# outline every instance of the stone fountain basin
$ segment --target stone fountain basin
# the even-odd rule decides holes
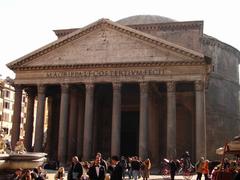
[[[0,154],[0,161],[8,159],[10,155],[8,154]]]
[[[14,170],[19,168],[26,169],[31,169],[36,168],[36,167],[41,165],[45,162],[47,153],[29,152],[25,152],[27,153],[19,154],[14,154],[16,153],[8,154],[1,154],[0,157],[0,170]]]

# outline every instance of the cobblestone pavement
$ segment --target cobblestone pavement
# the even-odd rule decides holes
[[[151,175],[150,178],[150,180],[170,180],[170,177],[164,177],[160,175]],[[50,180],[54,180],[54,176],[56,171],[48,171],[48,179]],[[190,179],[186,179],[182,177],[184,176],[175,176],[175,180],[190,180]],[[196,178],[196,176],[193,176],[191,179],[191,180],[195,180]],[[127,177],[126,180],[129,180]],[[143,178],[138,179],[140,180]]]

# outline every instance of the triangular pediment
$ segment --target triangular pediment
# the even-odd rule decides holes
[[[27,55],[8,64],[8,68],[15,69],[22,67],[47,66],[77,65],[86,64],[123,63],[146,62],[165,62],[198,61],[204,61],[204,56],[200,53],[196,52],[150,35],[116,23],[105,19],[102,19],[81,29],[77,30],[70,34]]]

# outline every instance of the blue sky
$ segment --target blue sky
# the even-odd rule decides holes
[[[204,20],[204,33],[212,36],[222,41],[231,45],[240,50],[240,22],[238,17],[240,17],[239,4],[237,0],[210,0],[212,1],[204,0],[149,0],[145,1],[141,0],[123,0],[119,1],[111,0],[87,0],[83,1],[77,0],[0,0],[0,74],[14,78],[14,74],[4,65],[46,44],[56,40],[56,37],[52,30],[56,29],[73,28],[83,27],[101,18],[107,18],[113,21],[126,17],[134,15],[158,15],[168,17],[179,21]]]

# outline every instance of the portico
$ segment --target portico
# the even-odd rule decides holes
[[[54,42],[8,65],[12,69],[16,72],[15,84],[29,92],[29,98],[28,117],[26,129],[25,144],[30,150],[31,142],[33,111],[31,107],[33,103],[33,98],[37,98],[38,102],[37,107],[36,127],[33,151],[46,151],[51,159],[56,159],[65,164],[74,155],[80,155],[85,161],[93,158],[96,152],[102,152],[105,156],[118,155],[124,155],[128,156],[137,155],[144,159],[149,157],[156,163],[163,157],[176,157],[186,150],[190,151],[193,158],[206,154],[206,131],[204,94],[207,78],[211,65],[206,57],[199,52],[184,48],[132,29],[107,20],[103,19]],[[15,103],[14,121],[12,143],[16,142],[20,126],[19,119],[21,111],[17,109],[19,104]],[[48,128],[46,145],[42,143],[44,134],[43,129],[45,104],[46,99],[48,103]],[[20,92],[16,94],[16,101],[22,97]],[[187,129],[189,135],[183,142],[184,136]]]

